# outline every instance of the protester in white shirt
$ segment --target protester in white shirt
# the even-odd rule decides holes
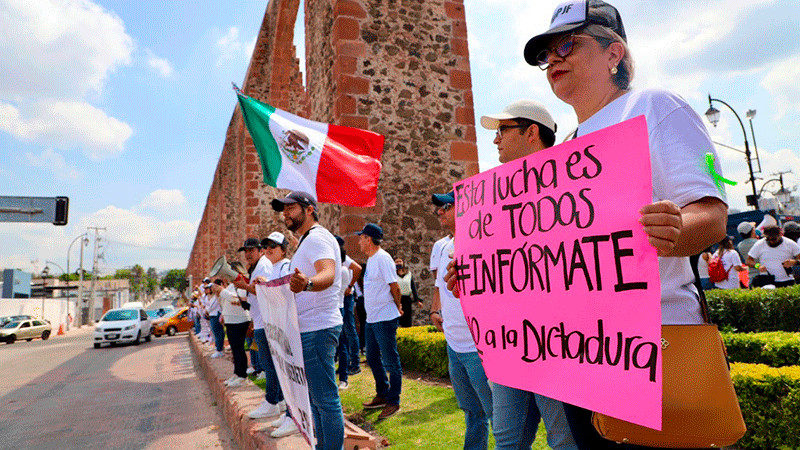
[[[365,333],[367,362],[372,372],[376,386],[376,395],[371,401],[363,403],[365,409],[384,408],[377,418],[382,420],[396,414],[400,408],[399,404],[402,384],[402,369],[397,345],[396,334],[400,316],[402,312],[400,290],[394,260],[380,245],[383,238],[383,230],[377,224],[368,223],[359,234],[359,244],[361,251],[368,256],[364,278],[364,298],[366,313],[366,326]],[[390,374],[387,380],[387,370]]]
[[[764,228],[763,233],[765,237],[752,246],[748,254],[747,265],[753,267],[758,267],[760,274],[770,274],[774,276],[774,287],[783,287],[795,284],[794,278],[787,273],[787,269],[796,266],[800,261],[800,245],[783,236],[783,232],[779,226],[771,225]]]

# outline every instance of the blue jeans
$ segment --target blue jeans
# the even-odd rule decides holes
[[[378,397],[386,398],[387,404],[398,405],[402,386],[402,369],[397,346],[396,333],[398,325],[398,317],[391,320],[373,323],[366,323],[365,331],[366,349],[366,358],[374,377],[376,386],[376,393]],[[387,381],[387,370],[390,374]]]
[[[260,363],[260,355],[258,351],[250,349],[249,352],[250,358],[250,365],[256,373],[263,370]],[[250,337],[246,337],[245,339],[246,347],[251,348],[255,338]]]
[[[355,303],[353,295],[348,295],[344,297],[343,317],[343,332],[347,340],[347,346],[349,359],[344,360],[348,362],[347,367],[352,370],[358,367],[360,363],[360,357],[359,353],[360,349],[359,335],[356,329],[354,309]]]
[[[260,329],[254,329],[253,339],[258,347],[258,359],[265,376],[265,400],[272,404],[276,404],[284,399],[275,368],[269,349],[269,345],[264,328]]]
[[[339,364],[336,372],[339,376],[339,381],[348,382],[349,354],[349,342],[347,334],[343,326],[339,339],[337,350],[338,360]],[[344,318],[345,308],[340,308],[340,312]]]
[[[496,443],[496,449],[530,449],[536,435],[540,418],[544,421],[547,434],[548,445],[554,449],[577,449],[564,409],[564,404],[559,401],[530,392],[493,383],[493,432]]]
[[[199,335],[201,331],[201,323],[199,318],[196,318],[194,322],[194,331],[195,335]]]
[[[464,450],[486,450],[488,443],[488,429],[489,421],[492,417],[492,392],[480,359],[477,352],[460,353],[455,351],[448,345],[449,372],[453,388],[459,407],[464,411],[466,428],[464,446]]]
[[[215,344],[216,351],[222,352],[224,347],[225,331],[223,325],[218,321],[221,313],[210,317],[209,321]]]
[[[309,395],[317,441],[316,449],[342,449],[344,441],[344,422],[338,388],[336,381],[334,363],[334,358],[342,326],[333,327],[316,331],[301,333],[305,370],[308,383]]]

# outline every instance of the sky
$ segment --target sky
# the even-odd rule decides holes
[[[70,197],[69,223],[65,226],[37,223],[0,223],[0,267],[38,273],[47,265],[51,274],[77,270],[81,234],[88,233],[89,243],[84,249],[84,268],[90,268],[98,235],[98,271],[104,275],[136,264],[161,270],[185,268],[236,102],[230,82],[242,83],[267,5],[266,1],[38,0],[0,0],[0,107],[0,196]],[[757,189],[781,171],[796,170],[783,178],[788,189],[800,182],[800,11],[793,0],[660,0],[616,0],[636,65],[633,88],[659,87],[679,93],[701,116],[708,108],[708,94],[730,104],[743,120],[751,150],[754,143],[746,111],[757,110],[752,124],[761,164]],[[559,0],[465,0],[476,117],[501,111],[507,104],[524,97],[547,104],[558,125],[557,142],[577,125],[572,109],[553,96],[542,71],[523,62],[522,49],[529,38],[545,30]],[[751,191],[745,155],[720,145],[718,152],[725,176],[739,183],[727,189],[730,209],[746,210],[745,195]],[[742,150],[745,138],[733,112],[715,102],[722,115],[717,127],[708,126],[713,141]],[[481,170],[498,165],[493,132],[476,128]],[[302,25],[297,24],[295,40],[302,67],[305,51]],[[776,190],[780,184],[770,181],[764,192]]]

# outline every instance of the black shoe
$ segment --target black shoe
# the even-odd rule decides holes
[[[361,373],[361,369],[360,366],[356,366],[348,369],[347,372],[348,375],[353,375]]]

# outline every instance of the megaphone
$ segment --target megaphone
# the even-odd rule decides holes
[[[209,276],[211,278],[222,276],[227,278],[233,280],[241,278],[247,281],[247,277],[242,273],[235,271],[227,261],[226,257],[223,255],[215,261],[210,271]]]
[[[778,224],[775,218],[769,214],[765,214],[762,221],[756,226],[756,230],[763,231],[765,227],[772,226],[777,226]]]

